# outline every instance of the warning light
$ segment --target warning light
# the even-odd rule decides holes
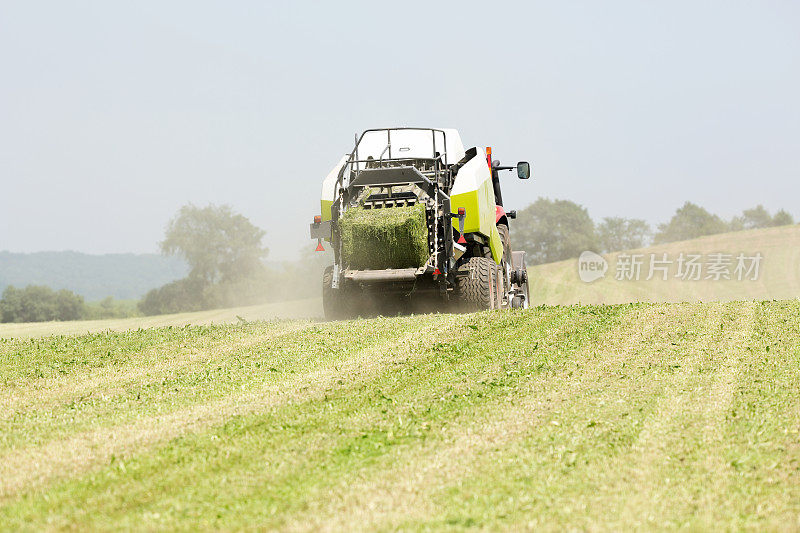
[[[486,151],[487,162],[490,169],[492,168],[492,148],[487,146]]]
[[[320,224],[322,220],[321,216],[319,215],[315,216],[314,217],[314,223],[316,224]]]
[[[464,207],[459,207],[458,210],[458,214],[461,218],[461,216],[465,216],[465,212],[466,212]]]

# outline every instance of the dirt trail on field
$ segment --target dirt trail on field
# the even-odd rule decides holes
[[[107,464],[113,456],[118,458],[156,445],[182,435],[222,424],[231,417],[266,410],[293,401],[305,401],[321,395],[343,379],[349,383],[365,381],[400,360],[405,360],[415,355],[411,341],[417,342],[427,337],[436,338],[459,322],[459,317],[444,315],[435,321],[420,325],[400,337],[378,343],[361,350],[344,360],[328,361],[320,368],[285,381],[244,393],[224,397],[217,400],[166,414],[144,418],[134,423],[82,433],[41,446],[15,450],[0,457],[0,500],[9,498],[59,477],[75,476],[94,467]]]
[[[436,511],[434,494],[479,468],[492,468],[494,464],[488,457],[493,451],[518,444],[523,438],[550,428],[558,429],[560,413],[592,409],[586,399],[611,403],[619,400],[619,370],[637,368],[666,361],[653,361],[653,353],[644,349],[670,340],[661,327],[681,325],[688,331],[712,331],[721,320],[722,306],[713,306],[714,312],[698,318],[698,313],[706,311],[698,305],[648,307],[628,314],[623,325],[606,333],[596,346],[586,346],[567,360],[557,372],[538,375],[513,394],[513,401],[500,401],[487,406],[465,423],[454,423],[443,438],[445,445],[436,440],[435,446],[409,451],[415,458],[395,457],[395,464],[384,470],[362,472],[356,480],[348,479],[327,494],[325,500],[312,502],[310,513],[289,526],[296,530],[346,530],[356,528],[395,528],[397,524],[429,519]],[[707,406],[691,402],[692,391],[683,388],[685,375],[669,376],[663,383],[653,382],[646,391],[631,391],[663,398],[631,454],[640,460],[628,467],[629,454],[609,468],[617,468],[619,484],[633,471],[638,477],[640,486],[646,487],[659,463],[658,458],[641,455],[642,449],[655,445],[655,440],[681,423],[671,414],[670,405],[680,402],[689,415],[703,415],[713,427],[713,417],[729,403],[735,381],[737,344],[751,327],[755,304],[748,304],[738,320],[735,334],[727,338],[706,338],[689,344],[695,357],[719,349],[725,370],[711,388]],[[598,508],[598,524],[605,514]]]

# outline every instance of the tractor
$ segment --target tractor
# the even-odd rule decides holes
[[[412,311],[426,305],[427,309],[472,311],[494,309],[527,308],[530,304],[525,252],[512,250],[508,222],[516,218],[516,211],[504,209],[499,177],[500,171],[515,170],[519,179],[530,178],[530,164],[524,161],[510,167],[492,159],[492,148],[474,147],[465,150],[458,132],[454,129],[412,128],[366,129],[356,140],[353,151],[343,156],[323,181],[320,212],[310,226],[310,237],[317,240],[317,250],[325,250],[323,240],[333,248],[334,262],[322,274],[322,293],[324,313],[328,320]]]

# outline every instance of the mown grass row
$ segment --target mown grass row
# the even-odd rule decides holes
[[[790,447],[798,428],[798,307],[796,303],[733,304],[720,305],[637,305],[532,309],[524,312],[409,317],[321,324],[260,323],[235,326],[159,330],[0,344],[0,368],[7,369],[0,396],[61,380],[70,386],[51,389],[47,401],[15,404],[15,411],[0,421],[0,453],[30,476],[29,483],[7,491],[0,504],[0,522],[12,527],[248,528],[327,529],[462,527],[602,527],[716,525],[763,527],[798,518],[797,449]],[[77,469],[43,477],[41,466],[26,463],[25,452],[56,446],[79,435],[110,438],[132,424],[170,414],[177,420],[201,406],[234,405],[229,416],[194,422],[190,429],[161,439],[156,434],[132,448],[89,439],[104,461],[83,461]],[[109,376],[89,398],[76,397],[99,371]]]

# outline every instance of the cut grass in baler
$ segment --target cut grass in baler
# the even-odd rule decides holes
[[[355,207],[347,210],[339,220],[339,228],[342,240],[344,263],[352,269],[362,270],[394,268],[409,268],[422,266],[430,256],[424,205],[418,204],[413,206],[370,209]]]

